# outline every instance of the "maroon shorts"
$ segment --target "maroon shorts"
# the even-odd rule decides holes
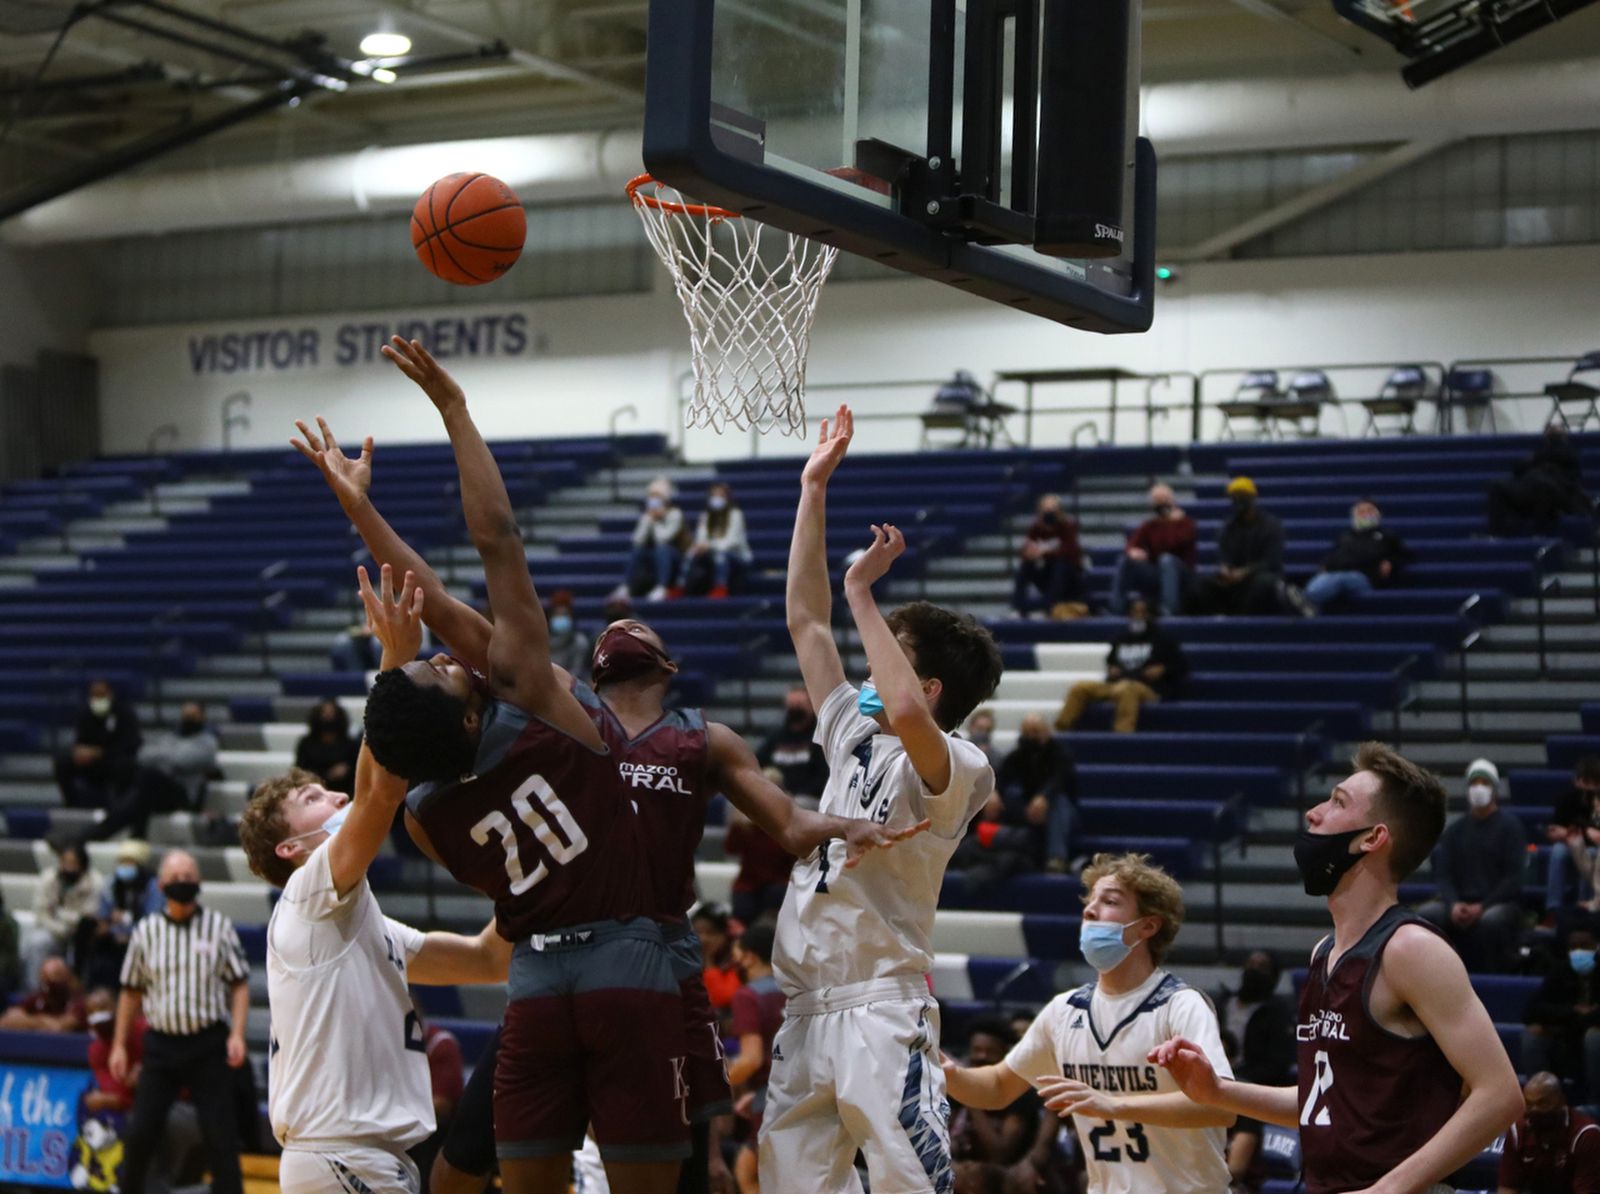
[[[494,1121],[497,1156],[510,1159],[564,1155],[580,1146],[587,1128],[591,1128],[605,1160],[635,1162],[681,1159],[690,1155],[686,1055],[680,999],[667,951],[653,922],[634,921],[575,926],[547,936],[539,949],[519,942],[512,959],[510,994],[494,1075]]]
[[[703,954],[697,935],[686,924],[681,930],[667,929],[667,947],[671,953],[681,999],[688,1058],[687,1071],[691,1122],[703,1122],[731,1112],[732,1106],[726,1067],[726,1055],[716,1014],[710,1003],[703,979]]]

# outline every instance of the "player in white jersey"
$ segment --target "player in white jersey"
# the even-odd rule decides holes
[[[848,683],[832,633],[825,519],[826,483],[849,447],[851,412],[842,406],[831,429],[827,420],[804,473],[788,572],[787,617],[804,680],[819,714],[816,736],[831,769],[820,812],[898,827],[928,822],[929,830],[846,870],[844,843],[834,840],[794,866],[776,932],[772,965],[789,1003],[776,1039],[760,1142],[760,1182],[763,1194],[832,1194],[860,1189],[852,1164],[857,1148],[864,1152],[873,1194],[944,1194],[952,1188],[944,1082],[938,1062],[938,1013],[928,987],[934,914],[945,869],[968,824],[994,789],[993,771],[980,748],[950,734],[998,683],[1002,665],[994,641],[973,619],[919,602],[882,617],[870,590],[905,547],[894,527],[873,528],[874,543],[849,570],[843,586],[867,655],[871,676],[860,690]]]
[[[1225,1194],[1231,1181],[1225,1158],[1226,1131],[1235,1117],[1188,1100],[1168,1071],[1149,1062],[1149,1053],[1175,1033],[1198,1044],[1220,1074],[1230,1074],[1215,1013],[1205,997],[1159,966],[1185,915],[1178,883],[1142,855],[1098,855],[1082,875],[1088,891],[1080,940],[1086,960],[1100,973],[1096,982],[1055,997],[1001,1064],[971,1069],[945,1062],[950,1098],[968,1106],[995,1110],[1008,1105],[1033,1085],[1060,1116],[1071,1116],[1086,1163],[1089,1194]]]
[[[420,1189],[419,1173],[405,1152],[432,1134],[435,1123],[426,1053],[407,983],[438,984],[505,982],[512,948],[488,926],[477,938],[417,931],[383,915],[365,877],[406,797],[406,783],[380,768],[364,745],[357,765],[355,800],[325,789],[311,773],[296,770],[260,785],[241,821],[241,839],[254,872],[283,890],[268,925],[268,978],[271,1015],[268,1110],[274,1133],[283,1149],[279,1180],[284,1194],[355,1194],[382,1191],[413,1193]],[[420,644],[421,593],[408,573],[401,592],[416,595],[402,607],[390,600],[391,577],[385,566],[380,599],[360,574],[370,622],[384,648],[384,667],[409,661]]]

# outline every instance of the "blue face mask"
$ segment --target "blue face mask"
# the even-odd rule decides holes
[[[549,620],[549,628],[552,634],[559,635],[566,635],[573,630],[573,620],[569,615],[555,614]]]
[[[1569,952],[1569,961],[1574,972],[1581,976],[1586,976],[1594,972],[1596,967],[1596,953],[1591,950],[1587,951],[1574,949]]]
[[[1085,959],[1096,971],[1104,973],[1121,964],[1131,953],[1133,947],[1124,942],[1123,935],[1129,925],[1104,922],[1092,922],[1087,920],[1082,922],[1080,929],[1080,949]]]
[[[352,806],[349,802],[332,813],[320,828],[284,839],[285,842],[291,842],[310,837],[319,832],[326,833],[326,840],[332,840],[344,823]]]
[[[869,682],[862,685],[858,695],[858,710],[864,716],[871,718],[885,713],[885,707],[874,685]]]
[[[129,863],[124,863],[116,866],[114,872],[116,879],[126,882],[130,882],[137,878],[139,872],[136,865]]]

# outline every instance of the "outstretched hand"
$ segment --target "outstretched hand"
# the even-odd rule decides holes
[[[869,851],[877,849],[889,849],[928,830],[932,820],[925,819],[913,825],[896,829],[890,829],[875,822],[864,820],[853,820],[845,836],[846,854],[845,869],[851,869],[857,866]]]
[[[366,610],[369,630],[381,643],[383,656],[380,666],[385,670],[414,660],[420,649],[422,640],[424,592],[415,582],[414,573],[406,571],[398,595],[394,592],[392,567],[384,563],[380,576],[380,592],[374,593],[365,567],[357,567],[361,598]]]
[[[1216,1105],[1222,1096],[1220,1081],[1210,1060],[1199,1046],[1181,1037],[1174,1037],[1159,1045],[1147,1055],[1147,1061],[1167,1069],[1182,1091],[1191,1101],[1204,1105]]]
[[[370,487],[372,476],[373,439],[370,435],[364,438],[360,456],[352,459],[342,451],[325,419],[319,415],[316,420],[321,435],[314,434],[303,421],[296,420],[295,424],[301,435],[291,439],[290,444],[315,464],[343,507],[347,510],[364,499]]]
[[[818,441],[803,470],[802,484],[825,484],[843,459],[853,435],[853,414],[848,406],[840,405],[832,423],[827,418],[822,421]]]
[[[381,350],[382,354],[394,363],[401,371],[424,391],[442,415],[454,406],[465,403],[465,395],[461,387],[418,340],[407,340],[395,335]]]
[[[857,559],[847,572],[845,582],[847,586],[858,585],[869,587],[888,573],[894,561],[902,555],[906,546],[903,534],[894,525],[885,523],[881,526],[872,525],[873,543]]]

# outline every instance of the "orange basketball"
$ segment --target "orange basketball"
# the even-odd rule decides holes
[[[517,196],[505,183],[487,174],[469,172],[449,175],[433,183],[415,204],[411,222],[412,243],[420,260],[433,275],[457,285],[477,285],[495,280],[511,268],[521,254],[526,234],[526,215]]]

